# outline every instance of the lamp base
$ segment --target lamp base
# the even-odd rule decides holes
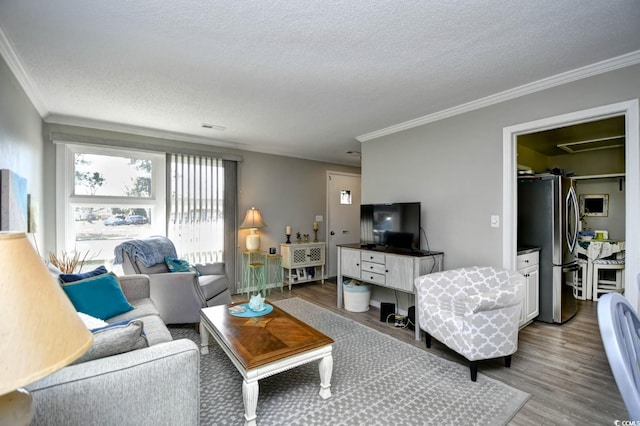
[[[19,389],[10,393],[0,396],[0,426],[19,425],[29,425],[33,416],[32,396],[24,389]]]
[[[260,238],[258,234],[252,229],[250,234],[246,236],[246,249],[249,251],[255,251],[259,250],[260,246]]]

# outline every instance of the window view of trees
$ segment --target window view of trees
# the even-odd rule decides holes
[[[121,151],[113,151],[115,155],[103,152],[95,153],[88,150],[81,152],[73,152],[73,186],[72,191],[73,237],[76,247],[86,247],[97,255],[97,261],[112,259],[114,247],[124,240],[134,238],[142,238],[158,233],[154,230],[154,210],[164,203],[153,199],[154,190],[153,173],[154,161],[142,155],[138,157],[135,153],[125,154]]]

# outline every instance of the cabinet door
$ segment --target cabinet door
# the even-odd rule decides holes
[[[355,250],[343,248],[341,248],[341,257],[340,262],[342,275],[357,279],[360,279],[361,265],[360,259],[361,255],[359,250]]]
[[[525,322],[532,320],[539,315],[539,269],[538,265],[536,265],[527,269],[527,294],[525,298],[527,304],[526,307],[526,311]]]
[[[307,253],[307,247],[291,247],[290,259],[290,263],[293,268],[298,267],[302,267],[307,266],[308,262]]]
[[[325,262],[325,254],[324,245],[319,245],[315,246],[309,246],[307,253],[307,262],[309,266],[318,265],[323,265]]]
[[[400,256],[387,254],[385,258],[386,272],[386,278],[385,283],[387,287],[396,288],[403,291],[410,292],[414,292],[413,258],[408,256]]]

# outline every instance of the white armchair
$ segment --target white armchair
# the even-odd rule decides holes
[[[477,361],[505,356],[505,367],[510,367],[511,356],[517,349],[519,320],[525,285],[525,278],[517,272],[490,267],[470,267],[424,275],[416,278],[415,283],[417,293],[416,308],[420,327],[426,334],[426,344],[429,349],[433,337],[470,361],[471,381],[477,381]]]

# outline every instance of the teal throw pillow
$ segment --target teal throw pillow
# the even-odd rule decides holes
[[[94,270],[88,272],[75,274],[61,274],[58,276],[59,280],[63,283],[68,283],[73,282],[100,275],[107,274],[108,272],[105,266],[100,266]]]
[[[200,276],[200,272],[196,269],[194,265],[185,260],[176,258],[165,257],[165,262],[170,273],[171,272],[194,272],[198,276]]]
[[[129,311],[133,309],[133,306],[129,304],[116,278],[115,274],[109,273],[62,285],[63,289],[78,312],[82,312],[88,315],[104,320]]]

